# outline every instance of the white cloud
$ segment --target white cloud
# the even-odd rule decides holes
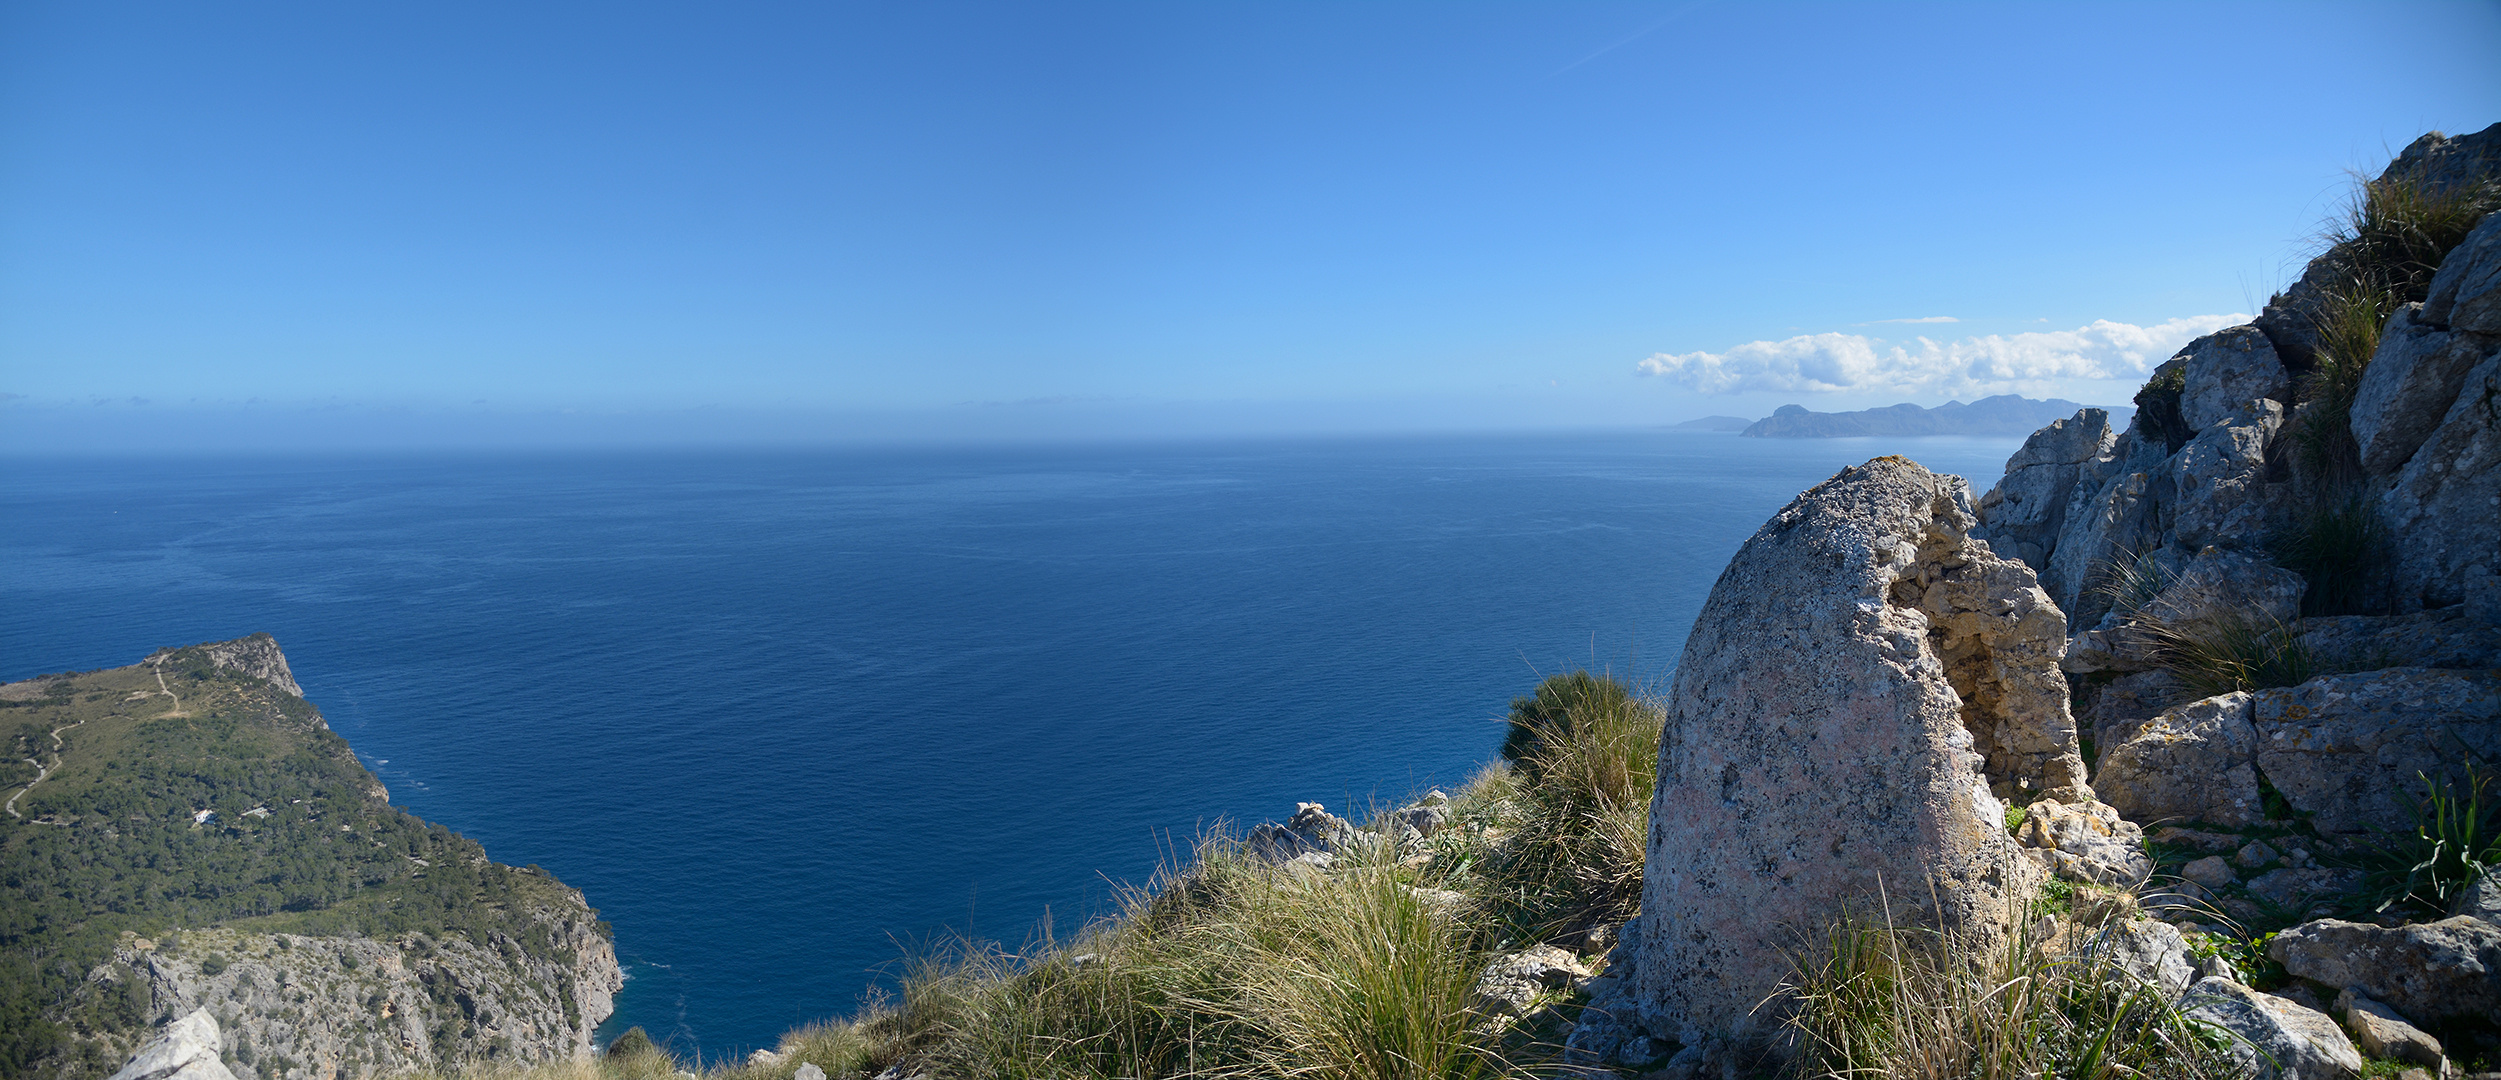
[[[1990,335],[1940,341],[1921,336],[1899,344],[1863,335],[1833,332],[1742,344],[1720,353],[1657,354],[1639,362],[1639,374],[1660,376],[1706,394],[1758,391],[1908,391],[1930,396],[2042,391],[2070,379],[2122,379],[2142,376],[2194,338],[2248,320],[2247,314],[2182,317],[2148,327],[2102,320],[2076,330]]]
[[[1957,317],[1940,315],[1914,318],[1903,318],[1879,320],[1855,325],[1916,324],[1944,324],[1957,323],[1961,321]]]

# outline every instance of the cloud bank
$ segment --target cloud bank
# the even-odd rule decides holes
[[[1940,342],[1923,336],[1898,344],[1860,334],[1828,333],[1746,343],[1719,353],[1656,354],[1638,363],[1639,374],[1662,377],[1702,393],[1722,394],[1752,391],[1895,391],[1952,396],[2041,391],[2066,380],[2139,378],[2194,338],[2249,320],[2246,314],[2189,316],[2146,327],[2102,320],[2076,330],[1979,336]]]

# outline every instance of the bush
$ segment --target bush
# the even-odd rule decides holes
[[[2309,585],[2302,601],[2305,615],[2365,614],[2371,609],[2370,598],[2385,549],[2386,531],[2368,501],[2357,494],[2340,500],[2319,499],[2289,528],[2270,539],[2269,550],[2277,565],[2301,573]]]
[[[2165,453],[2176,453],[2194,434],[2185,421],[2180,404],[2185,389],[2185,365],[2165,364],[2142,386],[2133,399],[2137,408],[2135,423],[2146,436],[2162,438],[2167,448]]]
[[[2501,801],[2487,805],[2485,794],[2491,778],[2469,761],[2463,763],[2464,791],[2453,781],[2437,782],[2420,773],[2426,796],[2415,810],[2416,826],[2410,833],[2381,836],[2366,855],[2363,910],[2374,914],[2393,910],[2430,918],[2444,917],[2454,896],[2501,865]]]
[[[2180,625],[2140,616],[2135,628],[2149,644],[2154,662],[2181,682],[2189,691],[2191,700],[2230,692],[2296,686],[2323,672],[2321,666],[2293,627],[2261,614],[2235,612]]]
[[[1506,840],[1485,853],[1483,877],[1490,896],[1512,935],[1527,940],[1569,940],[1596,926],[1629,918],[1638,905],[1647,836],[1647,813],[1655,781],[1662,713],[1612,677],[1576,673],[1546,679],[1536,700],[1559,703],[1559,719],[1526,721],[1528,750],[1516,761],[1516,779],[1502,795],[1515,817]],[[1515,731],[1524,723],[1515,704]]]

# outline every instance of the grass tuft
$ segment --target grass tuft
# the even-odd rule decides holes
[[[2470,760],[2463,763],[2463,791],[2458,781],[2439,781],[2418,773],[2426,794],[2415,810],[2416,827],[2409,833],[2380,836],[2364,856],[2365,886],[2359,909],[2370,914],[2391,912],[2436,919],[2446,915],[2453,898],[2487,874],[2501,872],[2501,801],[2486,801],[2492,778]]]

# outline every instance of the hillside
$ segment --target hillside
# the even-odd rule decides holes
[[[607,930],[577,892],[537,870],[493,863],[475,842],[388,805],[386,791],[298,691],[275,641],[262,636],[161,651],[130,667],[43,676],[0,686],[0,738],[7,746],[0,831],[0,1075],[74,1078],[109,1074],[148,1029],[205,1005],[229,1028],[229,1066],[243,1079],[323,1076],[364,1062],[387,1069],[479,1059],[546,1059],[586,1048],[618,982]],[[336,998],[346,1011],[318,1009],[313,997]]]

